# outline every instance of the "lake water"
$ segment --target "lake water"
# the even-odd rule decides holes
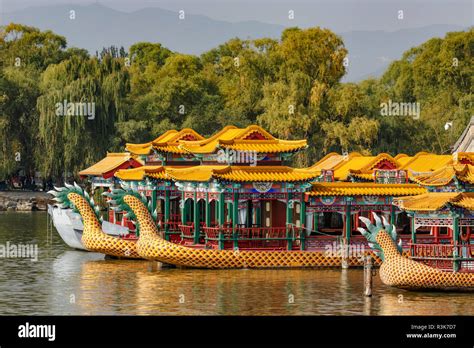
[[[373,297],[368,299],[363,296],[363,273],[362,269],[260,270],[222,270],[158,269],[157,263],[143,261],[105,260],[101,254],[72,250],[64,244],[54,229],[51,237],[47,238],[47,214],[43,212],[1,212],[0,217],[0,245],[34,244],[38,246],[38,260],[34,262],[25,258],[0,258],[0,315],[109,315],[113,314],[148,315],[474,315],[474,293],[411,292],[387,287],[381,283],[378,275],[374,277]]]

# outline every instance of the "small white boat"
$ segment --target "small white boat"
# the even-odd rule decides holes
[[[82,234],[84,227],[80,215],[72,211],[72,209],[63,209],[52,205],[48,205],[48,214],[52,217],[53,224],[63,241],[72,248],[82,250],[86,250],[82,243]],[[107,234],[115,236],[126,235],[129,233],[129,228],[105,221],[102,224],[102,230]]]

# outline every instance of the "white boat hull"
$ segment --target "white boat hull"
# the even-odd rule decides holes
[[[87,250],[82,243],[82,234],[84,227],[80,215],[72,211],[72,209],[63,209],[48,204],[48,214],[52,217],[53,224],[63,241],[71,248],[82,250]],[[126,227],[114,224],[104,221],[102,225],[102,228],[105,233],[115,236],[125,235],[129,233],[128,227]]]

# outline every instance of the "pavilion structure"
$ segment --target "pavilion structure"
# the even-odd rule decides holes
[[[308,147],[306,140],[285,140],[276,138],[258,125],[242,128],[227,126],[207,139],[191,129],[169,130],[151,142],[140,144],[126,144],[126,161],[114,166],[103,165],[105,159],[80,173],[94,181],[113,178],[114,184],[140,191],[147,197],[153,210],[157,211],[157,223],[162,229],[167,240],[194,248],[257,250],[293,250],[320,251],[335,243],[368,247],[366,240],[358,231],[360,216],[373,219],[371,212],[375,212],[396,226],[406,250],[416,250],[415,244],[434,245],[457,244],[474,224],[471,201],[474,157],[470,152],[443,155],[421,152],[413,156],[402,154],[394,156],[384,153],[372,156],[366,156],[356,152],[347,154],[330,153],[308,168],[296,168],[288,166],[293,156]],[[465,250],[459,250],[457,255],[468,256]],[[470,235],[464,245],[472,243]],[[456,260],[460,269],[463,261]]]
[[[411,239],[408,246],[412,257],[420,259],[433,264],[440,268],[451,268],[456,271],[463,270],[474,270],[474,240],[471,234],[474,224],[474,170],[472,153],[463,153],[455,155],[455,162],[430,173],[418,175],[411,180],[428,189],[427,193],[410,197],[395,198],[394,203],[397,207],[408,214],[411,219]],[[430,244],[426,242],[426,238],[433,240]]]
[[[120,170],[137,168],[142,167],[144,163],[139,156],[126,152],[122,153],[107,153],[106,157],[89,167],[79,172],[80,177],[89,181],[91,185],[91,193],[93,194],[95,202],[102,208],[106,208],[107,206],[104,197],[100,194],[105,190],[116,187],[120,184],[119,180],[115,177],[115,173]],[[107,213],[108,222],[128,227],[131,231],[135,230],[134,224],[126,218],[124,212],[118,212],[110,209]]]
[[[308,197],[307,214],[313,218],[308,219],[307,226],[313,231],[323,232],[328,240],[337,236],[343,238],[347,244],[366,244],[366,240],[360,234],[358,230],[360,223],[359,217],[362,216],[373,220],[372,211],[385,217],[387,221],[396,226],[405,246],[410,239],[410,216],[393,204],[393,197],[419,195],[429,192],[428,188],[414,181],[413,178],[421,174],[428,174],[440,169],[453,162],[453,155],[439,155],[421,152],[413,156],[402,154],[393,157],[389,154],[383,153],[373,156],[364,156],[359,153],[352,153],[345,155],[330,153],[313,165],[311,169],[320,171],[321,175],[312,184],[312,188],[305,193]],[[321,244],[321,238],[315,238],[315,243]],[[433,241],[428,238],[427,242]]]
[[[319,172],[307,169],[292,168],[284,164],[296,153],[308,146],[305,140],[282,140],[274,137],[259,126],[253,125],[245,128],[227,127],[206,140],[190,129],[181,131],[194,137],[179,138],[180,132],[172,131],[173,137],[167,135],[147,144],[127,144],[127,150],[142,157],[146,164],[138,168],[118,171],[115,175],[124,185],[144,192],[150,199],[152,206],[158,210],[158,224],[163,226],[166,238],[197,247],[226,248],[304,248],[304,236],[300,231],[305,219],[305,192]]]

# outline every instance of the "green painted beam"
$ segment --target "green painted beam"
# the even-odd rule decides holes
[[[225,195],[222,191],[219,195],[219,210],[218,208],[219,216],[218,220],[221,228],[224,226],[225,222]],[[220,230],[219,235],[219,250],[223,250],[224,248],[224,236],[222,230]]]
[[[300,214],[300,222],[302,229],[301,230],[301,234],[300,239],[301,237],[300,244],[301,250],[305,250],[306,234],[306,230],[302,228],[306,226],[306,203],[304,199],[305,194],[303,192],[301,195]]]
[[[412,243],[416,243],[416,237],[415,220],[415,215],[413,212],[411,215],[410,213],[411,219],[411,235]]]
[[[319,214],[318,212],[314,212],[313,215],[313,229],[314,231],[318,231],[319,218]]]
[[[207,227],[210,227],[211,223],[211,207],[209,198],[209,194],[207,191],[206,196],[206,209],[205,222]]]
[[[233,210],[232,219],[233,237],[234,243],[233,241],[234,249],[238,249],[238,242],[237,237],[238,237],[237,233],[238,215],[238,205],[239,195],[238,191],[234,191],[233,198]]]
[[[194,212],[194,219],[193,217],[194,225],[194,244],[199,244],[200,232],[200,224],[199,207],[197,197],[197,193],[195,190],[194,195],[194,199],[193,204],[194,204],[193,208]]]
[[[168,240],[169,240],[169,236],[170,228],[169,230],[170,214],[170,192],[166,187],[165,189],[165,200],[164,204],[165,204],[164,209],[164,213],[165,233],[165,239]]]
[[[390,210],[390,224],[395,225],[396,223],[396,217],[395,206],[391,205]]]
[[[152,211],[153,213],[156,210],[157,206],[157,194],[156,190],[153,190],[151,194]]]
[[[459,241],[459,231],[460,233],[459,224],[459,218],[458,214],[454,213],[453,216],[453,241],[455,246],[458,245]],[[453,271],[455,272],[459,271],[460,266],[460,262],[456,259],[455,259],[453,263]],[[454,258],[459,258],[458,252],[458,248],[455,247],[454,250],[453,254]]]
[[[286,228],[287,244],[287,248],[288,250],[292,250],[293,245],[291,237],[292,225],[291,227],[292,219],[292,214],[293,210],[290,206],[290,201],[292,197],[292,195],[289,191],[287,194],[286,215]]]
[[[345,214],[345,236],[347,244],[351,243],[350,242],[351,236],[352,223],[351,222],[351,207],[349,203],[347,202],[346,201]]]
[[[230,222],[232,219],[232,204],[231,202],[227,202],[227,220],[225,220]]]

